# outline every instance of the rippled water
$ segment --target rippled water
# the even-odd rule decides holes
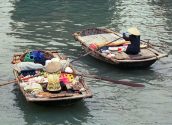
[[[149,69],[121,70],[102,62],[96,60],[88,56],[81,59],[75,62],[75,67],[80,71],[86,73],[91,73],[103,76],[107,76],[116,80],[125,79],[143,83],[146,87],[141,89],[118,85],[109,84],[108,82],[86,78],[85,80],[92,90],[94,94],[93,98],[84,100],[84,101],[68,107],[48,107],[27,103],[15,85],[11,84],[0,88],[0,124],[7,125],[32,125],[79,124],[119,125],[172,125],[172,82],[172,58],[171,54],[172,42],[172,0],[167,0],[87,0],[35,0],[0,0],[0,45],[1,43],[0,54],[0,78],[1,82],[14,79],[10,63],[13,53],[26,50],[24,49],[55,49],[73,59],[84,53],[79,44],[75,42],[72,36],[73,32],[87,28],[94,27],[104,27],[113,29],[122,32],[131,26],[137,26],[140,30],[142,34],[141,39],[150,39],[154,44],[159,43],[169,47],[164,50],[169,53],[168,57],[164,58],[152,65]]]

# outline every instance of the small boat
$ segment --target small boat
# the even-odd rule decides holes
[[[68,81],[64,84],[67,85],[68,83],[68,87],[64,90],[63,90],[56,92],[47,91],[46,89],[48,82],[46,75],[45,77],[45,72],[44,70],[40,68],[33,70],[25,70],[28,72],[20,72],[15,68],[13,68],[14,75],[16,79],[17,83],[18,86],[28,102],[41,103],[48,104],[53,103],[63,105],[69,105],[74,103],[85,98],[90,98],[92,97],[92,93],[91,91],[84,81],[83,77],[77,75],[77,71],[73,68],[71,64],[69,64],[69,66],[73,71],[73,73],[63,72],[60,77],[61,77],[63,73],[63,77],[65,76],[69,77]],[[17,53],[15,54],[14,54],[12,62],[13,66],[14,67],[20,63],[21,61],[25,66],[27,63],[28,62],[23,63],[24,61],[24,57],[26,57],[26,53]],[[41,50],[42,53],[47,53],[50,55],[48,56],[54,58],[58,58],[61,60],[66,60],[63,55],[60,54],[56,51],[43,51]],[[34,86],[35,82],[37,87],[31,90],[31,87],[29,90],[28,87],[33,86]],[[26,68],[30,67],[28,66],[24,67]]]
[[[127,54],[123,51],[118,51],[120,50],[127,44],[129,44],[129,41],[125,41],[122,37],[122,34],[115,32],[109,29],[103,28],[89,28],[91,29],[86,29],[82,31],[75,32],[73,35],[75,40],[79,42],[87,54],[86,55],[88,54],[94,57],[95,58],[114,65],[121,68],[144,68],[148,67],[154,63],[159,59],[168,55],[163,52],[161,52],[156,49],[148,42],[141,41],[140,49],[141,47],[141,49],[139,54],[135,55],[131,55]],[[93,47],[97,49],[92,49]]]

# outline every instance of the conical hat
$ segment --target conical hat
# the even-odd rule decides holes
[[[135,27],[131,27],[133,28],[129,28],[128,31],[129,33],[134,35],[139,36],[140,34],[139,30]]]
[[[46,72],[51,73],[57,72],[57,71],[61,70],[62,66],[61,67],[61,63],[53,61],[51,62],[49,62],[46,66],[45,68]]]

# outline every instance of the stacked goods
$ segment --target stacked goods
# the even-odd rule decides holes
[[[20,56],[13,59],[13,63],[14,71],[17,72],[17,78],[20,80],[19,85],[24,94],[30,97],[39,98],[53,98],[57,97],[58,98],[63,96],[66,97],[72,96],[76,95],[81,94],[86,91],[86,89],[81,81],[82,80],[81,76],[76,76],[76,72],[70,64],[68,58],[67,60],[59,57],[60,56],[51,56],[52,54],[50,55],[46,53],[48,52],[34,50],[34,51],[27,52]]]

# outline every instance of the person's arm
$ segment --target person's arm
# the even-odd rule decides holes
[[[130,41],[129,37],[130,36],[125,33],[123,33],[123,39],[127,40],[125,41]]]

